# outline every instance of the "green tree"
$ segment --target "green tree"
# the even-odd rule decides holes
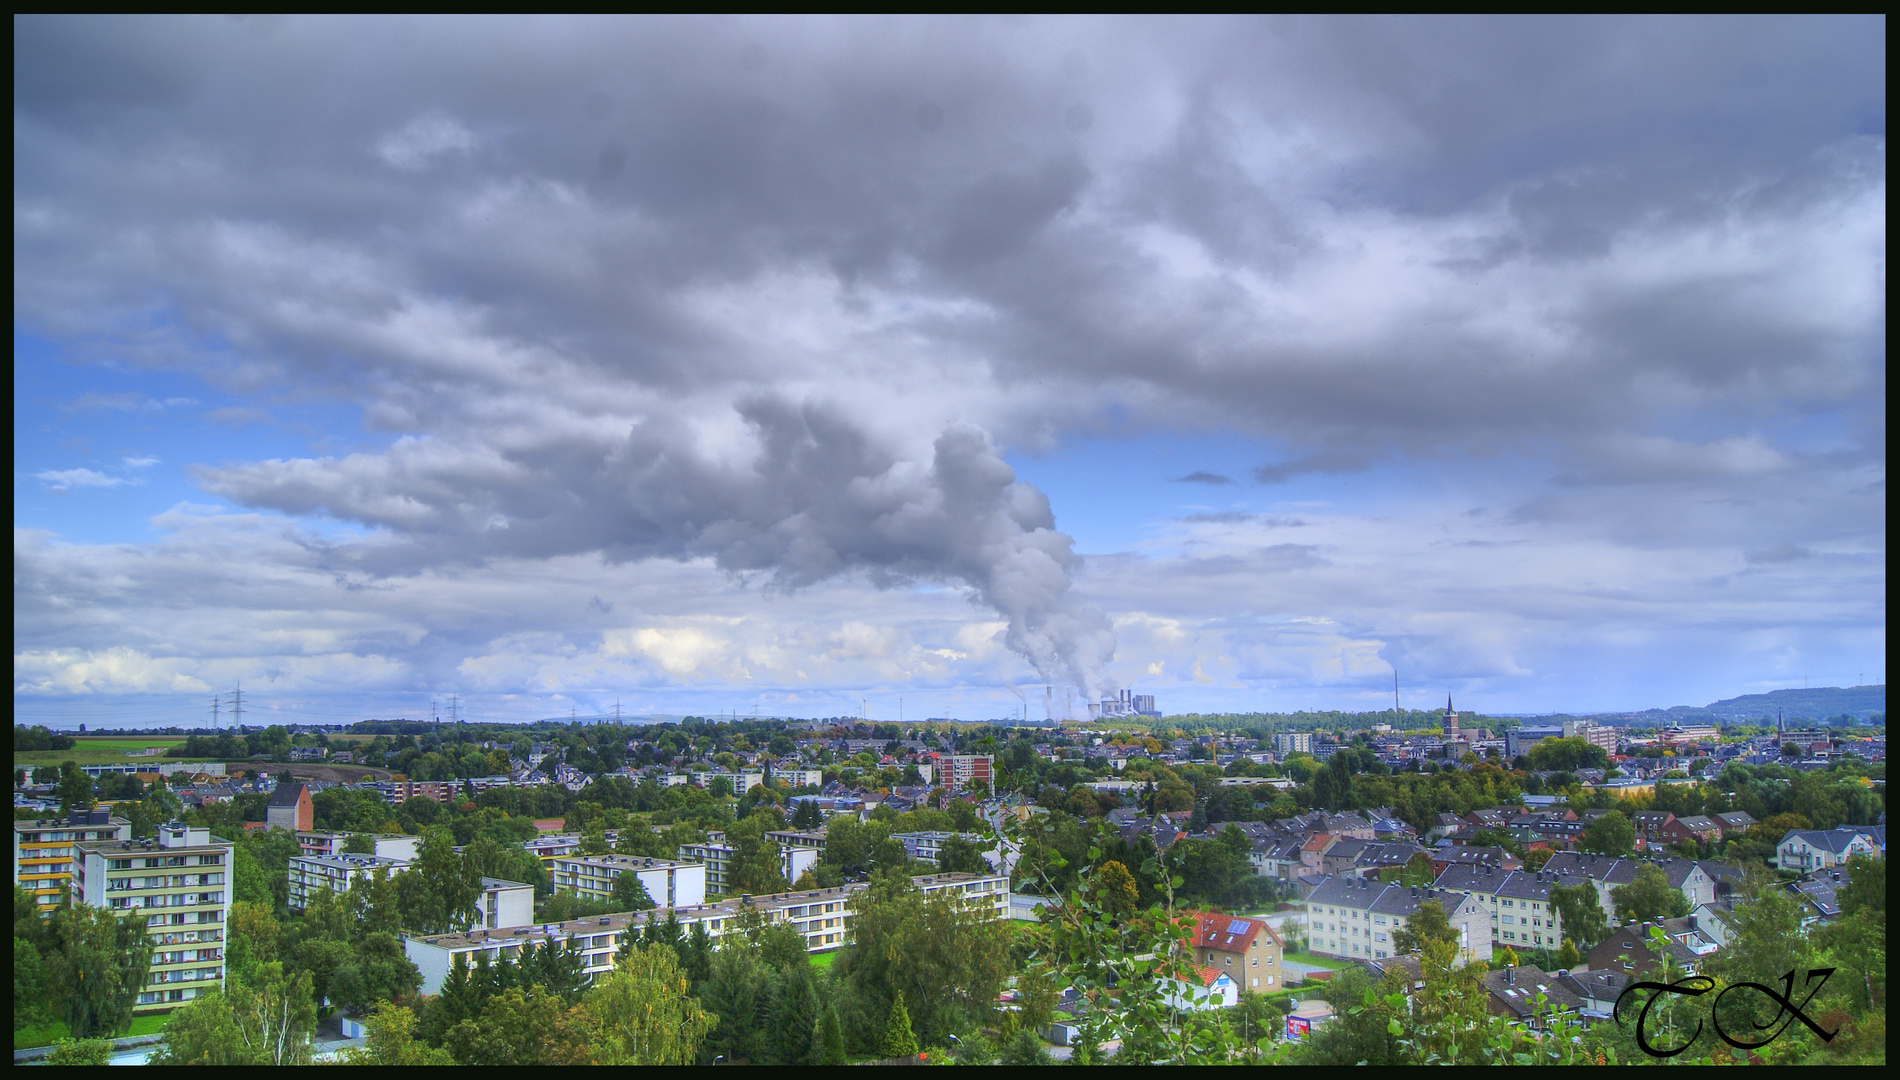
[[[444,1044],[458,1064],[484,1066],[577,1065],[588,1062],[589,1046],[585,1027],[560,998],[532,985],[526,989],[510,987],[492,995],[484,1005],[479,1020],[462,1020],[447,1032]]]
[[[102,1038],[82,1040],[63,1038],[57,1041],[52,1051],[44,1060],[45,1064],[55,1066],[86,1066],[99,1067],[109,1065],[113,1046],[111,1040]]]
[[[910,1018],[901,994],[893,995],[891,1008],[887,1021],[881,1046],[881,1052],[887,1059],[903,1059],[915,1057],[918,1052],[917,1040],[911,1026]]]
[[[705,1007],[717,1020],[702,1047],[702,1057],[722,1056],[729,1062],[762,1062],[769,1051],[769,1033],[765,1024],[769,994],[777,975],[741,939],[722,944],[712,955],[709,974],[700,991]]]
[[[690,993],[690,985],[671,947],[655,944],[633,950],[591,988],[580,1006],[595,1064],[679,1066],[694,1064],[700,1044],[716,1022]]]
[[[655,903],[637,874],[630,871],[619,874],[614,880],[612,894],[614,908],[621,911],[638,911],[649,910],[655,907]]]
[[[142,918],[119,918],[106,909],[74,903],[55,910],[46,925],[48,980],[61,1001],[63,1017],[74,1036],[83,1039],[119,1034],[130,1023],[132,1007],[147,975],[152,948]]]
[[[1035,1032],[1025,1027],[1017,1032],[1008,1042],[999,1058],[998,1064],[1008,1066],[1037,1066],[1054,1064],[1051,1055]]]
[[[1635,833],[1632,821],[1620,811],[1613,810],[1586,825],[1579,837],[1578,848],[1583,851],[1616,856],[1629,856],[1634,849]]]
[[[1664,872],[1654,865],[1643,865],[1631,883],[1613,888],[1611,892],[1611,899],[1617,918],[1622,922],[1639,922],[1681,917],[1689,913],[1688,897],[1670,884]]]
[[[451,1065],[454,1060],[447,1051],[429,1046],[415,1037],[417,1022],[414,1013],[408,1008],[386,1001],[378,1004],[364,1021],[366,1036],[364,1046],[344,1051],[344,1060],[346,1064],[398,1067]]]
[[[266,1064],[261,1047],[247,1043],[230,1001],[221,993],[213,991],[199,996],[173,1012],[166,1022],[163,1042],[149,1063],[157,1065],[209,1066],[260,1066]]]
[[[335,968],[329,995],[331,1002],[348,1011],[360,1012],[378,1004],[412,996],[419,990],[422,980],[419,970],[407,956],[401,943],[395,935],[387,932],[374,932],[366,935],[356,943],[347,958]]]
[[[1562,930],[1583,949],[1587,950],[1608,936],[1609,930],[1607,918],[1601,906],[1596,886],[1588,881],[1577,884],[1553,886],[1550,892],[1550,904],[1557,913]]]
[[[1436,900],[1426,900],[1409,916],[1404,924],[1393,931],[1392,940],[1394,952],[1399,955],[1421,951],[1426,943],[1433,942],[1456,946],[1458,936],[1441,903]]]
[[[1297,1051],[1296,1064],[1317,1066],[1351,1066],[1361,1064],[1383,1066],[1403,1064],[1404,1060],[1396,1033],[1390,1029],[1394,1019],[1401,1020],[1401,1031],[1410,1019],[1402,1009],[1396,1009],[1377,993],[1372,981],[1364,970],[1355,966],[1340,971],[1326,984],[1324,995],[1336,1010],[1333,1018],[1313,1029]]]
[[[838,1066],[848,1063],[842,1028],[835,1005],[827,1005],[820,1019],[819,1034],[814,1047],[814,1064]]]
[[[834,975],[850,990],[859,1015],[855,1025],[858,1031],[876,1031],[893,998],[903,996],[920,1037],[936,1045],[946,1036],[987,1020],[1010,967],[1008,948],[990,912],[944,892],[922,894],[904,874],[879,877],[852,901],[855,913],[852,937],[833,966]]]
[[[280,964],[272,963],[261,966],[255,981],[233,985],[229,993],[245,1042],[260,1049],[265,1063],[273,1066],[309,1064],[316,1021],[316,1009],[309,972],[286,973]]]
[[[1569,937],[1565,937],[1556,956],[1556,966],[1562,970],[1569,970],[1574,968],[1582,962],[1582,957],[1576,945]]]
[[[1124,864],[1116,860],[1108,860],[1095,870],[1093,878],[1094,900],[1106,911],[1115,915],[1125,915],[1134,911],[1139,903],[1139,891],[1133,876]]]
[[[93,781],[76,762],[68,761],[61,765],[60,780],[57,789],[61,818],[67,817],[73,810],[89,810],[94,806]]]
[[[1405,865],[1399,879],[1400,884],[1407,887],[1420,888],[1432,886],[1436,879],[1436,874],[1429,855],[1421,851],[1412,856]]]
[[[479,879],[454,850],[454,838],[449,828],[438,826],[429,829],[423,837],[415,864],[397,879],[398,893],[405,923],[408,929],[427,934],[463,931],[478,917],[478,903],[481,892]]]

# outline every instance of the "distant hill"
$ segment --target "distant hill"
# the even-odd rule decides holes
[[[1885,712],[1885,685],[1868,685],[1846,688],[1834,687],[1778,690],[1763,694],[1745,695],[1713,703],[1705,707],[1706,711],[1725,721],[1742,721],[1774,716],[1779,708],[1787,720],[1824,721],[1845,714],[1860,720]]]
[[[1712,703],[1706,706],[1680,706],[1636,712],[1599,714],[1581,718],[1626,726],[1657,727],[1672,724],[1727,724],[1774,719],[1778,708],[1788,723],[1823,723],[1844,715],[1862,721],[1885,714],[1885,684],[1845,688],[1831,687],[1777,690],[1762,694],[1745,695]]]

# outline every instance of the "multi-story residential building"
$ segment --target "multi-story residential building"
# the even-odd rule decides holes
[[[73,843],[73,897],[76,902],[109,909],[122,918],[143,918],[154,947],[146,981],[134,1000],[134,1012],[163,1011],[223,985],[224,933],[228,915],[233,844],[211,837],[208,831],[171,821],[159,827],[155,839],[79,841]]]
[[[539,858],[547,869],[552,870],[554,859],[561,857],[581,854],[583,836],[579,833],[550,833],[540,835],[524,842],[523,846],[525,850]]]
[[[613,967],[622,934],[640,932],[648,922],[674,918],[687,933],[700,926],[716,942],[739,923],[754,919],[791,926],[804,936],[809,951],[822,952],[838,948],[847,941],[854,915],[850,901],[869,886],[856,882],[841,887],[745,897],[641,912],[623,913],[508,930],[411,937],[405,941],[406,953],[423,974],[422,993],[437,994],[458,956],[471,967],[482,953],[492,961],[518,957],[524,948],[550,942],[561,948],[575,942],[583,953],[586,975],[590,980]],[[1006,875],[938,874],[912,878],[917,887],[926,894],[951,894],[1000,920],[1009,917],[1010,884]]]
[[[293,910],[304,910],[315,891],[347,892],[355,880],[371,878],[379,874],[393,878],[407,870],[413,865],[411,860],[361,854],[297,856],[289,860],[288,873],[289,890],[287,905]]]
[[[1868,830],[1845,826],[1831,830],[1791,830],[1777,843],[1776,864],[1780,869],[1803,872],[1844,865],[1851,856],[1881,854],[1881,849]]]
[[[1669,950],[1678,969],[1689,975],[1695,975],[1707,958],[1719,949],[1715,938],[1698,925],[1694,915],[1657,922],[1633,923],[1620,928],[1590,950],[1587,963],[1591,970],[1612,970],[1640,978],[1659,973],[1663,965],[1649,934],[1650,928],[1661,927],[1667,936]]]
[[[624,874],[635,874],[657,907],[687,907],[704,903],[709,881],[708,865],[701,860],[682,857],[679,861],[608,854],[588,856],[575,854],[553,858],[551,868],[553,890],[597,901],[612,899],[615,880]]]
[[[269,829],[282,829],[293,832],[312,831],[314,827],[314,816],[312,800],[307,785],[300,782],[286,780],[279,783],[272,793],[266,807],[266,824]]]
[[[108,809],[96,808],[91,810],[73,810],[66,819],[15,820],[13,882],[34,895],[38,910],[44,913],[57,906],[62,889],[69,888],[72,877],[73,846],[76,842],[129,839],[131,825],[124,819],[111,817]]]
[[[1317,954],[1356,959],[1380,959],[1395,955],[1391,935],[1406,924],[1422,903],[1437,900],[1459,936],[1460,956],[1465,960],[1489,960],[1492,953],[1491,920],[1483,904],[1475,897],[1464,892],[1386,884],[1363,878],[1337,877],[1317,881],[1305,904],[1312,951]]]
[[[1616,755],[1618,738],[1616,729],[1612,726],[1600,725],[1586,720],[1565,720],[1562,724],[1563,738],[1581,738],[1591,744],[1599,747],[1612,756]]]
[[[822,770],[803,768],[774,768],[773,779],[792,788],[808,786],[817,787],[824,783]]]
[[[736,850],[721,837],[711,837],[705,842],[679,846],[678,858],[704,863],[706,888],[710,894],[723,895],[733,891],[728,887],[730,871]],[[780,844],[779,849],[779,870],[788,884],[797,882],[804,872],[817,863],[822,850],[804,846],[791,847]]]
[[[1222,972],[1232,977],[1239,989],[1265,992],[1281,987],[1285,981],[1283,969],[1284,942],[1265,920],[1243,918],[1217,913],[1195,913],[1196,922],[1192,944],[1196,964]]]
[[[307,856],[343,854],[352,834],[310,831],[296,833],[300,852]],[[371,840],[373,851],[369,853],[390,858],[414,860],[418,855],[421,838],[417,836],[387,835],[374,835]]]
[[[943,831],[927,831],[925,832],[893,833],[890,838],[901,842],[910,858],[940,863],[942,848],[951,839],[958,838],[980,847],[984,842],[982,837],[973,833],[955,833]],[[985,858],[994,867],[1000,864],[1000,856],[994,849],[984,851]]]
[[[949,755],[944,759],[942,785],[958,791],[977,791],[994,797],[993,755]]]
[[[776,830],[765,833],[767,839],[779,844],[784,848],[792,848],[809,849],[822,852],[827,838],[827,833],[822,830]]]
[[[1600,906],[1608,918],[1614,919],[1613,889],[1633,882],[1638,872],[1645,866],[1653,866],[1661,870],[1671,886],[1681,891],[1691,907],[1712,902],[1718,895],[1717,874],[1721,873],[1717,864],[1679,858],[1655,859],[1629,858],[1579,852],[1559,852],[1550,859],[1539,873],[1549,883],[1559,885],[1588,880],[1597,889]]]
[[[513,929],[534,924],[534,887],[529,884],[484,876],[480,882],[481,894],[477,902],[478,912],[470,931]]]
[[[1312,732],[1287,732],[1274,734],[1272,741],[1274,751],[1281,754],[1298,753],[1312,753],[1313,736]]]

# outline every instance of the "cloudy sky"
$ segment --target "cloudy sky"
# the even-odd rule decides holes
[[[1885,20],[321,19],[15,19],[15,706],[24,718],[61,722],[198,722],[241,681],[250,719],[427,715],[435,700],[487,719],[610,712],[989,717],[1129,687],[1170,711],[1389,706],[1395,669],[1405,703],[1533,713],[1693,704],[1775,687],[1885,681]]]

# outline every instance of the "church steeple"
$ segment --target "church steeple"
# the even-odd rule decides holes
[[[1459,734],[1459,715],[1454,709],[1451,696],[1448,691],[1446,711],[1443,720],[1444,734],[1449,738],[1456,738]]]

